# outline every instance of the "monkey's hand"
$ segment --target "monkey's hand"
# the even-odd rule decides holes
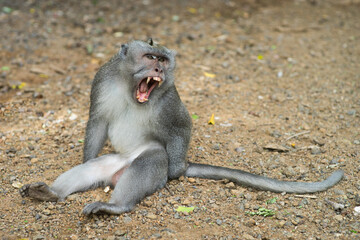
[[[27,184],[20,188],[19,192],[22,197],[28,197],[36,199],[42,201],[58,201],[59,199],[58,195],[46,184],[42,182],[36,182],[38,183]]]

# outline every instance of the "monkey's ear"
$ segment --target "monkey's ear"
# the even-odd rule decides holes
[[[122,44],[121,47],[121,51],[120,49],[119,54],[122,59],[126,57],[128,50],[129,47],[128,44]]]
[[[152,38],[149,38],[147,41],[147,43],[151,46],[153,46],[153,42]]]

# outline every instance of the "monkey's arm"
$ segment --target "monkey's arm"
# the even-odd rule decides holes
[[[108,123],[104,120],[100,118],[96,118],[90,116],[90,118],[88,122],[87,121],[86,133],[84,149],[83,154],[83,161],[84,163],[91,159],[92,159],[96,158],[98,154],[102,149],[106,140],[107,140],[108,128]]]
[[[187,151],[189,142],[189,138],[184,137],[180,136],[177,136],[172,138],[170,142],[167,143],[166,148],[169,157],[168,172],[168,178],[171,179],[175,179],[180,177],[180,176],[184,175],[185,172],[187,167],[186,156]]]
[[[168,179],[174,179],[178,178],[184,174],[187,168],[187,164],[186,157],[189,144],[190,140],[192,125],[191,119],[187,110],[184,105],[181,101],[178,93],[175,88],[173,88],[168,90],[167,95],[163,97],[162,102],[158,105],[162,104],[161,111],[158,115],[160,117],[159,120],[160,125],[157,129],[161,129],[165,132],[160,132],[165,144],[166,151],[168,155]]]

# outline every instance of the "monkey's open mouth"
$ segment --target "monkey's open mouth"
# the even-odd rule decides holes
[[[139,103],[143,103],[148,101],[150,94],[155,87],[161,85],[163,81],[162,80],[160,77],[149,77],[145,78],[140,82],[136,91],[136,98]]]

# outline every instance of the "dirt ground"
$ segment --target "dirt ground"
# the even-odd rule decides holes
[[[354,208],[360,205],[360,13],[360,0],[330,0],[258,1],[254,0],[176,1],[153,0],[131,1],[69,1],[3,1],[0,10],[1,47],[0,58],[0,236],[4,239],[155,239],[360,239],[360,215]],[[57,203],[39,202],[21,198],[17,189],[24,184],[37,181],[50,183],[60,174],[81,162],[85,126],[88,116],[90,86],[97,69],[119,50],[120,45],[132,39],[145,40],[149,37],[178,52],[177,59],[176,85],[184,102],[193,118],[193,134],[188,156],[191,161],[235,168],[283,180],[312,181],[322,180],[338,168],[345,171],[345,178],[334,187],[324,192],[303,196],[265,192],[234,185],[230,182],[183,178],[169,182],[166,188],[148,197],[131,212],[117,216],[103,216],[85,217],[80,213],[86,204],[99,200],[108,200],[111,192],[106,193],[101,189],[72,195],[64,202]],[[191,213],[177,212],[179,206],[195,207]],[[262,207],[275,214],[266,217],[260,214]],[[215,117],[215,125],[209,125],[208,121],[213,113]],[[103,152],[111,152],[111,146],[107,144]],[[270,144],[276,145],[272,151],[267,148]]]

